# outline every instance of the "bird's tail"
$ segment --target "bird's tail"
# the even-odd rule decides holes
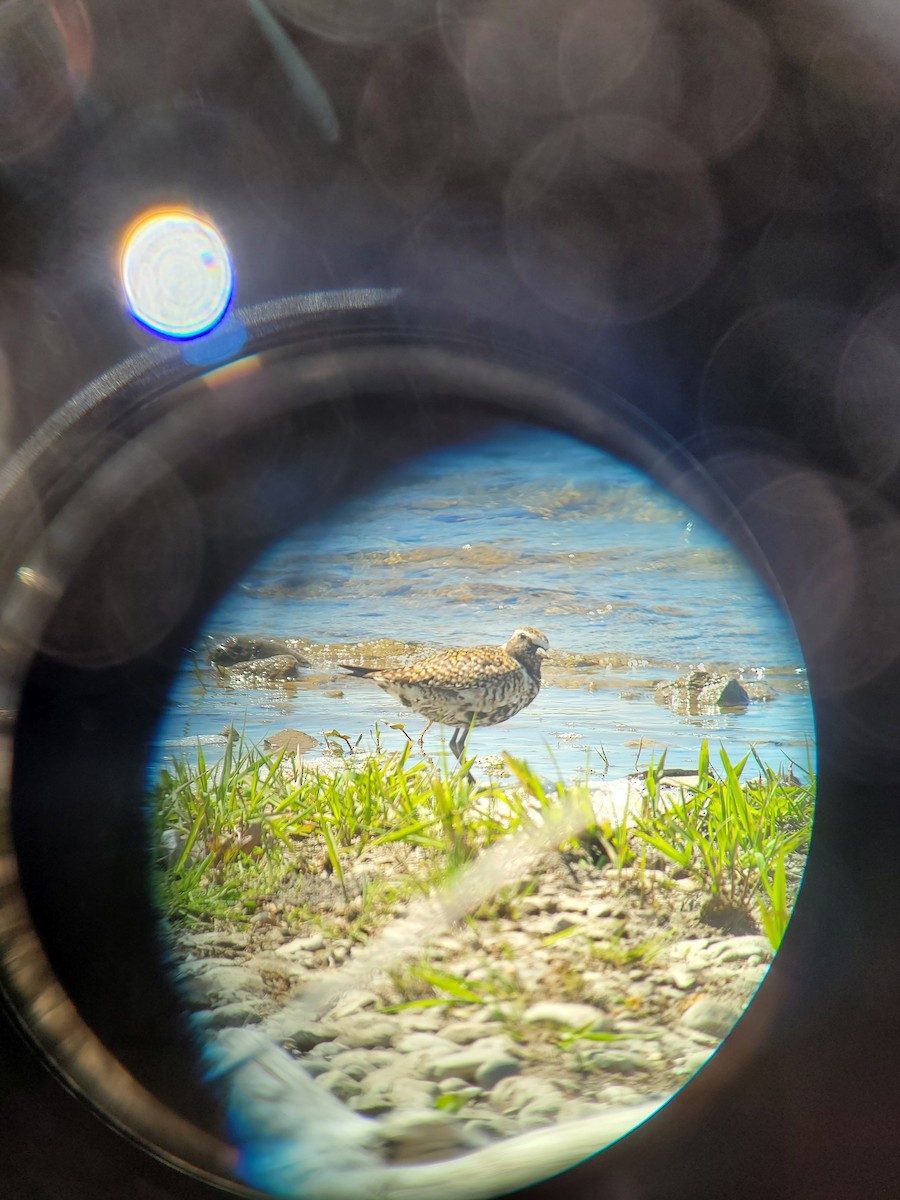
[[[368,667],[356,665],[339,663],[338,666],[343,669],[358,677],[369,677],[380,669],[376,667]]]

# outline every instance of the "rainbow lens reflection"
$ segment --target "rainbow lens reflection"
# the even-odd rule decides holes
[[[193,338],[208,331],[220,322],[227,311],[233,292],[233,269],[226,245],[218,230],[204,217],[187,209],[167,208],[148,211],[135,220],[124,235],[120,253],[120,272],[128,308],[134,317],[153,332],[162,336],[179,339]]]

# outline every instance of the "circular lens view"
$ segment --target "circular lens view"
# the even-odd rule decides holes
[[[803,874],[813,812],[815,757],[813,717],[802,655],[789,622],[740,555],[709,526],[636,469],[564,435],[510,425],[500,436],[422,457],[275,546],[228,594],[184,664],[152,754],[149,783],[160,872],[156,887],[184,1002],[203,1043],[209,1081],[226,1101],[246,1183],[278,1195],[497,1195],[561,1171],[632,1130],[677,1091],[717,1049],[754,995],[783,937]]]

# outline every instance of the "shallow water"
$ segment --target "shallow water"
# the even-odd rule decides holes
[[[320,739],[332,729],[372,747],[377,723],[384,748],[405,745],[404,732],[388,727],[399,720],[416,740],[425,723],[367,681],[347,677],[338,662],[396,662],[396,654],[447,645],[500,644],[520,625],[534,625],[548,635],[551,648],[541,693],[533,705],[502,726],[474,731],[469,750],[479,756],[509,751],[549,777],[571,777],[590,767],[613,778],[668,750],[669,766],[692,767],[702,738],[738,759],[753,746],[761,759],[777,768],[810,765],[815,735],[802,655],[789,622],[743,560],[711,528],[634,469],[590,447],[555,434],[516,429],[500,439],[428,456],[393,474],[376,493],[345,504],[328,522],[306,527],[280,543],[251,570],[209,620],[208,634],[244,633],[301,639],[312,666],[297,683],[267,688],[224,685],[208,667],[203,650],[186,659],[149,765],[153,773],[172,753],[194,754],[198,739],[212,741],[231,723],[255,741],[283,727],[302,729]],[[762,679],[777,692],[774,700],[706,718],[678,716],[654,699],[654,686],[701,664],[740,669],[748,680]],[[434,727],[425,742],[432,754],[440,754],[443,734]]]

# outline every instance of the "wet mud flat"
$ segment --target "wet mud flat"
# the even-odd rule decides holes
[[[770,945],[760,934],[713,929],[700,918],[704,895],[663,861],[618,870],[583,857],[547,853],[533,874],[498,888],[492,899],[414,947],[398,965],[360,977],[351,970],[368,937],[358,920],[364,880],[411,880],[427,865],[416,848],[385,845],[366,850],[354,865],[355,880],[343,884],[313,862],[276,893],[262,897],[249,921],[217,921],[213,928],[172,930],[172,953],[183,994],[196,1026],[211,1037],[219,1030],[246,1027],[263,1032],[292,1056],[320,1090],[384,1129],[390,1157],[408,1163],[455,1157],[515,1135],[670,1096],[705,1062],[727,1035],[761,982],[773,956]],[[322,979],[344,971],[350,983],[314,1013],[303,1002]],[[403,918],[418,896],[401,888],[368,936]]]

